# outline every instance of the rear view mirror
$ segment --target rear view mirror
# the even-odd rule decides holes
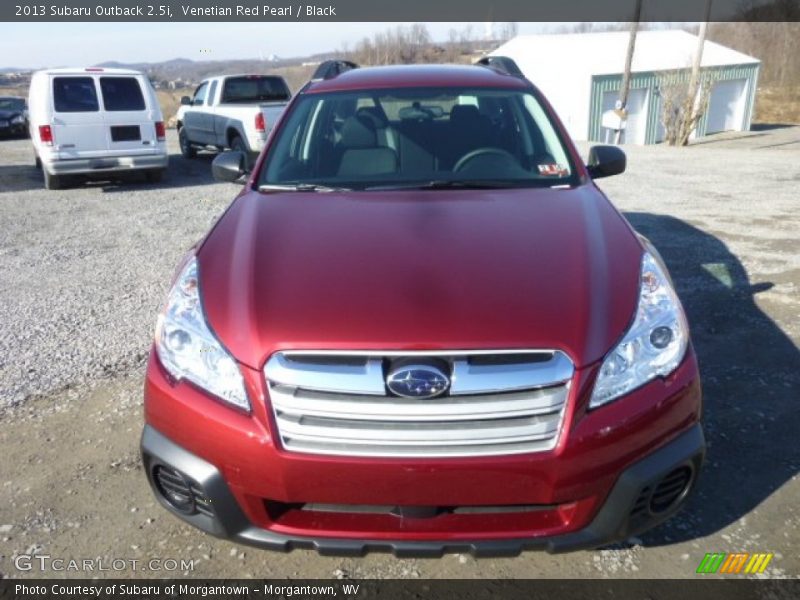
[[[590,176],[594,179],[611,176],[623,173],[626,168],[626,155],[618,146],[599,145],[591,147],[587,166]]]
[[[244,183],[243,178],[247,173],[244,153],[239,151],[227,151],[219,154],[212,162],[212,173],[214,178],[218,181]]]
[[[192,101],[190,97],[188,96],[182,96],[180,101],[181,105],[191,105]]]

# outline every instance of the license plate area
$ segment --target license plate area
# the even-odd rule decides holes
[[[136,125],[130,126],[113,126],[110,128],[111,132],[111,138],[112,142],[124,142],[137,141],[141,140],[140,126]]]

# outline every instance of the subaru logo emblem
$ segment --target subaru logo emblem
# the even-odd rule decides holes
[[[435,397],[445,392],[450,384],[449,378],[443,371],[436,367],[428,365],[404,365],[391,371],[386,378],[386,384],[389,390],[397,396],[422,399]]]

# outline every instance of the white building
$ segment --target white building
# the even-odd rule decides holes
[[[490,54],[512,58],[528,78],[547,96],[575,140],[608,141],[609,131],[602,126],[602,115],[615,107],[621,86],[629,38],[628,32],[605,32],[599,33],[517,36]],[[659,86],[666,74],[689,73],[699,38],[687,32],[675,30],[640,31],[636,40],[628,105],[628,119],[623,141],[640,144],[656,143],[663,139],[662,106]],[[714,83],[709,98],[709,106],[696,131],[697,136],[729,130],[749,130],[751,122],[760,60],[706,40],[701,65]]]

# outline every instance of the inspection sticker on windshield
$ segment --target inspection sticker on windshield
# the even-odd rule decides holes
[[[569,170],[565,167],[556,163],[549,163],[547,164],[542,164],[538,165],[538,168],[540,175],[547,176],[565,176],[569,174]]]

